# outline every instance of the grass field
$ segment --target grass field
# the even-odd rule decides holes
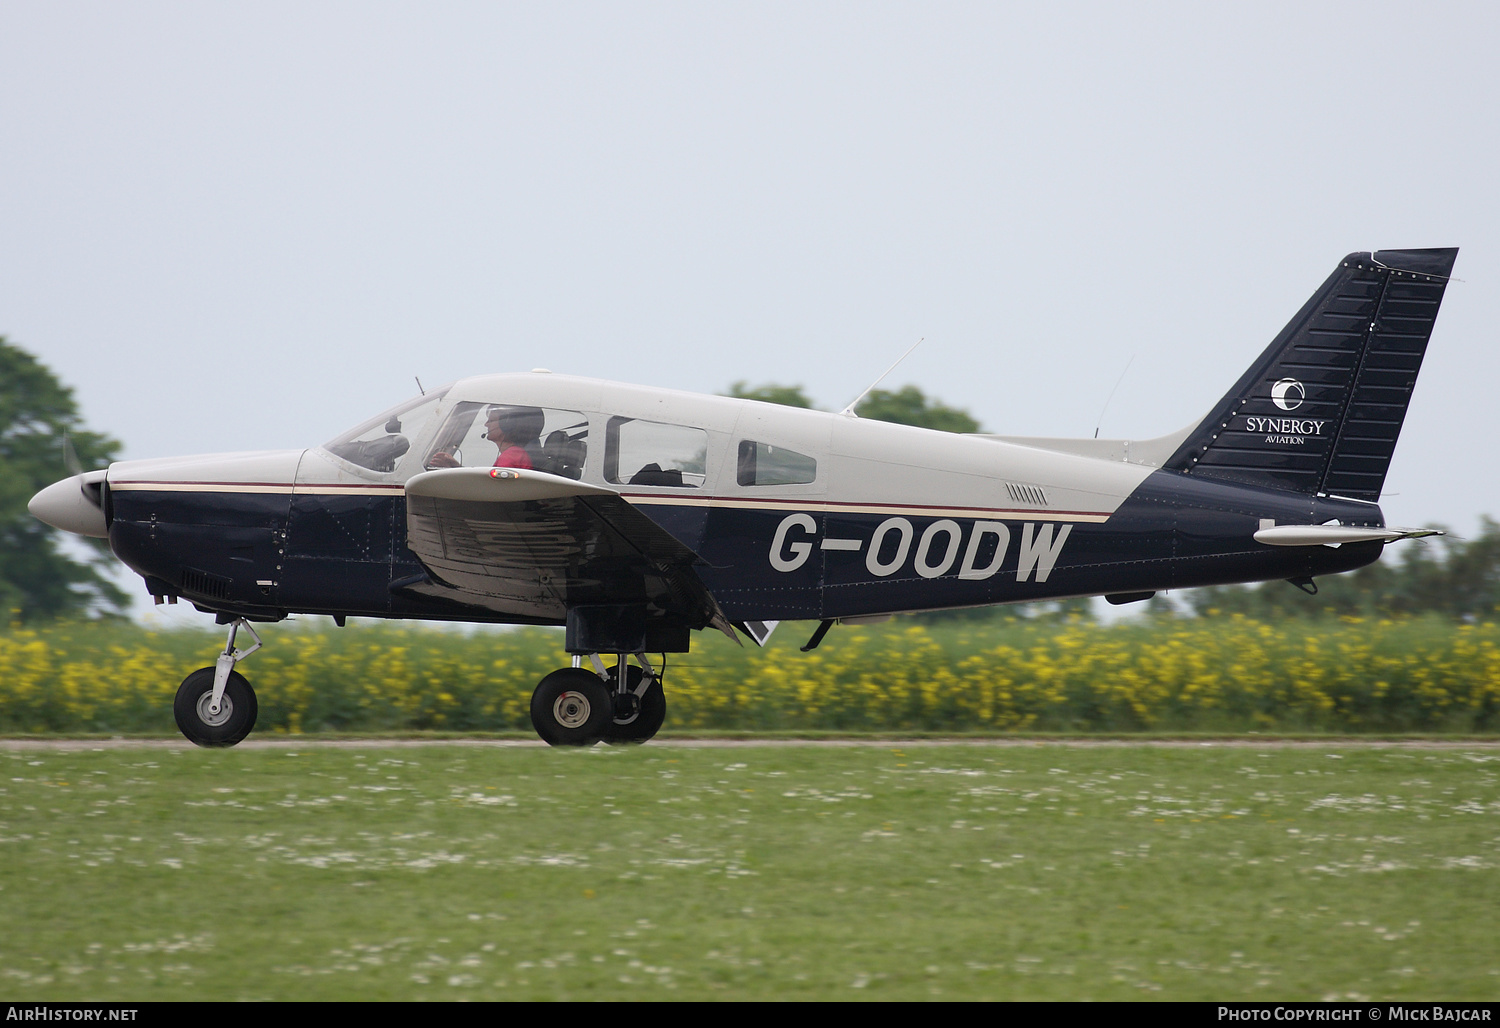
[[[1323,999],[1494,999],[1500,992],[1494,925],[1500,899],[1500,749],[1486,747],[927,745],[549,750],[537,747],[318,745],[214,751],[162,747],[87,748],[0,750],[0,993],[11,999]]]

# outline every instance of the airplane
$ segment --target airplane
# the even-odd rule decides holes
[[[897,613],[1101,595],[1114,604],[1144,600],[1165,589],[1282,579],[1315,592],[1314,578],[1371,564],[1390,541],[1433,533],[1386,527],[1378,500],[1458,249],[1444,248],[1351,253],[1204,418],[1171,435],[1142,441],[953,434],[830,413],[534,371],[471,378],[421,394],[315,448],[119,462],[56,482],[30,500],[31,513],[59,529],[104,539],[159,603],[185,599],[229,629],[219,660],[186,676],[173,706],[180,731],[199,746],[234,746],[254,727],[256,695],[235,666],[262,646],[253,625],[297,614],[414,619],[562,626],[571,664],[542,678],[529,704],[534,729],[550,745],[646,742],[665,721],[664,655],[689,651],[693,632],[711,630],[763,644],[780,621],[819,622],[804,651],[817,646],[832,626],[883,620]]]

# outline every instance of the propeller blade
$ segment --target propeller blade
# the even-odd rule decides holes
[[[99,482],[90,483],[84,477],[85,471],[71,439],[65,429],[63,435],[63,458],[69,476],[77,481],[80,493],[86,501],[96,508],[103,509]]]
[[[63,458],[65,466],[70,476],[77,476],[82,474],[84,469],[68,434],[65,428],[63,435]]]

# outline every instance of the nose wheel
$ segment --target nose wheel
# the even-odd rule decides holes
[[[174,716],[179,730],[192,742],[201,747],[230,747],[243,740],[254,726],[258,712],[256,697],[247,680],[237,672],[230,671],[216,710],[213,701],[215,667],[204,667],[188,675],[179,688],[174,703]]]

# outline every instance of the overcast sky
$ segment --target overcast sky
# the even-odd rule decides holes
[[[409,394],[461,376],[534,367],[716,393],[738,380],[801,384],[821,406],[840,408],[918,337],[927,341],[886,384],[914,383],[1003,433],[1091,436],[1113,388],[1101,435],[1151,438],[1199,419],[1349,251],[1379,248],[1462,246],[1382,502],[1390,523],[1476,529],[1480,514],[1500,515],[1494,393],[1500,378],[1500,227],[1497,223],[1500,4],[635,3],[79,3],[0,0],[0,331],[73,385],[89,425],[122,439],[127,458],[317,444]]]

